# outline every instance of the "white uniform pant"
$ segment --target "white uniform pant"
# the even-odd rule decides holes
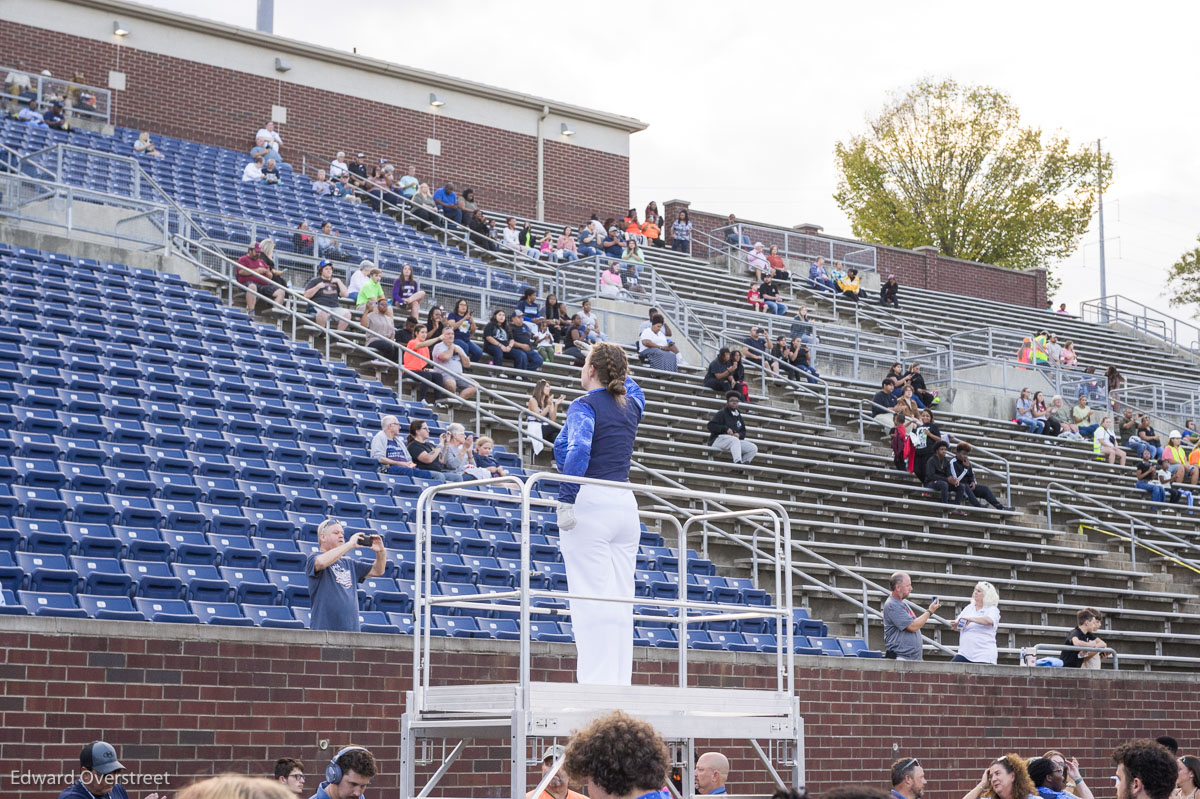
[[[583,596],[632,598],[635,594],[635,568],[640,539],[640,526],[634,494],[629,490],[589,485],[580,488],[574,507],[576,527],[560,533],[560,548],[564,560],[569,592]],[[570,610],[577,652],[577,679],[580,684],[630,685],[632,677],[633,642],[633,604],[571,599]]]
[[[734,463],[750,463],[756,455],[758,451],[757,445],[753,441],[740,439],[736,435],[720,434],[714,441],[712,446],[717,450],[730,452]]]

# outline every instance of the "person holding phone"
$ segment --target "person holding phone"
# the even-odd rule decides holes
[[[965,606],[955,619],[953,626],[960,634],[959,650],[951,662],[997,663],[998,655],[996,641],[996,636],[1000,614],[998,608],[999,597],[996,589],[990,582],[979,581],[974,588],[971,603]]]
[[[317,534],[320,551],[309,556],[305,568],[311,600],[311,629],[359,632],[360,628],[357,585],[369,577],[381,577],[385,573],[387,555],[380,536],[354,532],[347,541],[342,523],[330,517],[318,525]],[[356,547],[370,547],[375,553],[374,562],[346,556]]]
[[[912,593],[912,581],[908,574],[901,572],[891,574],[890,580],[891,594],[883,606],[885,649],[886,656],[891,659],[919,661],[923,659],[921,628],[925,625],[940,606],[940,601],[934,596],[927,611],[917,614],[910,608],[907,598]]]

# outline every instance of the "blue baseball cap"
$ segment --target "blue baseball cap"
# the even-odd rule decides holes
[[[80,761],[83,767],[104,775],[126,769],[118,760],[114,747],[104,741],[95,741],[86,745],[81,752]]]

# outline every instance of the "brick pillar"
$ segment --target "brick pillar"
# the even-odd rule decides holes
[[[933,246],[928,245],[915,248],[914,252],[920,253],[924,257],[923,274],[923,288],[928,289],[937,289],[937,263],[939,252],[937,248]]]
[[[814,223],[803,223],[793,226],[793,228],[796,232],[803,235],[814,236],[820,235],[823,231],[823,227]]]

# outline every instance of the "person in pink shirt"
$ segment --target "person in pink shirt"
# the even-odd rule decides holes
[[[573,261],[579,258],[577,247],[577,243],[570,226],[565,226],[561,235],[557,238],[556,245],[557,253],[560,259],[564,261]]]

